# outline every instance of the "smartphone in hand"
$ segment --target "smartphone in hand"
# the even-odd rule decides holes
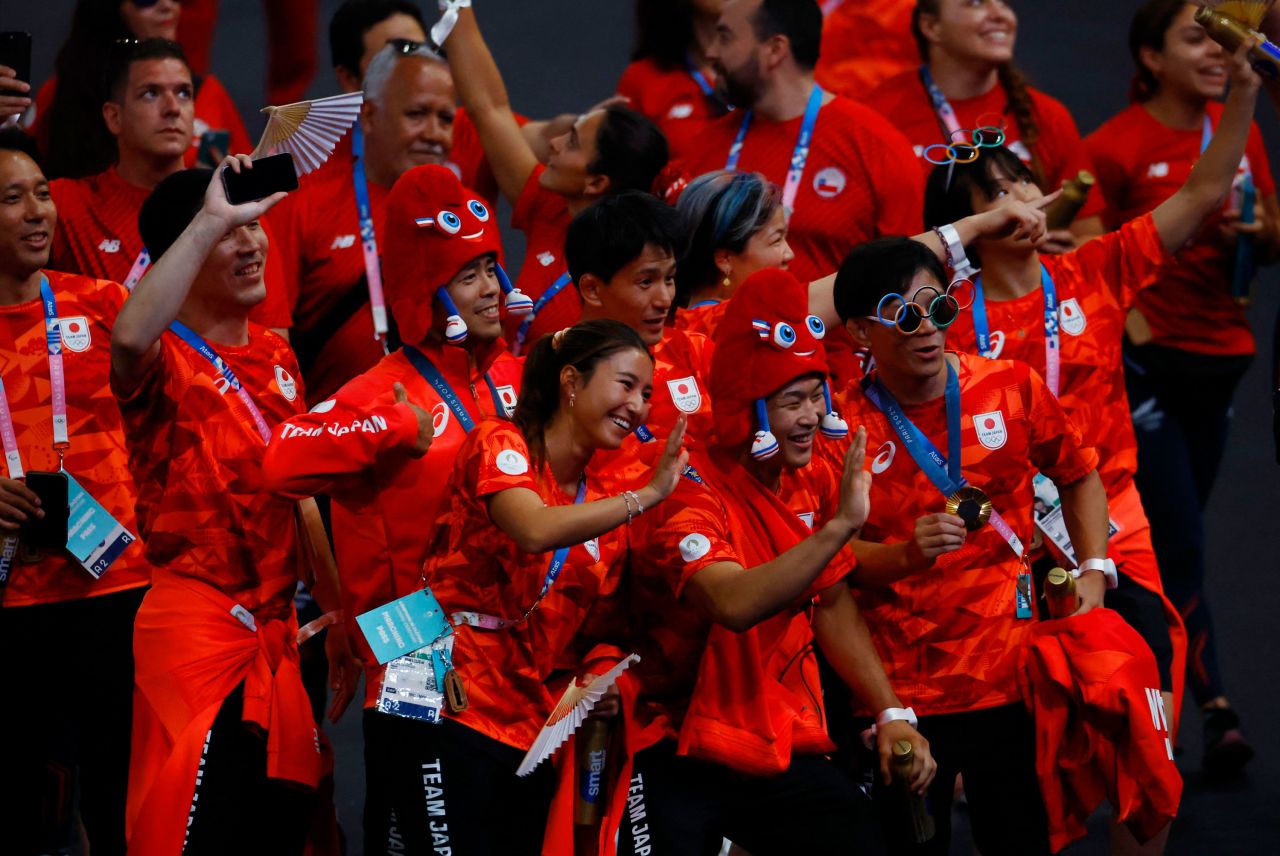
[[[69,481],[65,472],[27,471],[25,479],[26,486],[39,497],[44,517],[31,518],[22,527],[20,538],[23,547],[52,551],[66,549],[68,534],[69,508]]]
[[[262,199],[281,191],[288,192],[298,189],[298,180],[292,155],[287,152],[255,160],[251,169],[244,169],[237,173],[228,168],[222,168],[221,176],[228,200],[233,206]]]
[[[29,33],[17,31],[0,32],[0,65],[12,68],[16,71],[16,78],[27,83],[31,83],[31,62],[32,38]]]

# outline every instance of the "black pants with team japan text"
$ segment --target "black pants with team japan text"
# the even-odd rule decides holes
[[[364,818],[366,856],[407,853],[428,856],[538,856],[541,852],[547,816],[555,783],[552,765],[547,761],[525,779],[514,775],[524,753],[449,719],[433,724],[368,710],[364,712],[366,799]]]
[[[793,756],[789,770],[775,776],[755,776],[739,773],[722,766],[675,754],[675,743],[668,741],[636,753],[626,809],[619,832],[618,856],[716,856],[726,837],[756,856],[877,854],[883,851],[880,834],[868,800],[832,762],[821,756]]]

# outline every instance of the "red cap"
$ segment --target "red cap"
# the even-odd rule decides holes
[[[756,432],[755,404],[800,377],[816,374],[825,377],[828,373],[825,351],[821,341],[825,331],[822,321],[808,312],[808,289],[791,274],[780,269],[765,269],[752,274],[736,290],[716,331],[709,386],[717,433],[716,442],[722,446],[739,446]]]
[[[464,187],[452,171],[441,165],[430,164],[416,167],[401,175],[387,196],[385,225],[380,245],[385,296],[403,342],[414,344],[421,342],[431,327],[433,295],[464,267],[478,257],[488,253],[501,254],[501,239],[495,212],[475,193]]]

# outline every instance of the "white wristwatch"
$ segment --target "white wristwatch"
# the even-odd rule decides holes
[[[1089,558],[1080,563],[1079,567],[1071,571],[1073,577],[1078,580],[1082,574],[1088,571],[1099,571],[1105,576],[1108,590],[1115,590],[1118,586],[1118,572],[1114,560],[1107,558]]]

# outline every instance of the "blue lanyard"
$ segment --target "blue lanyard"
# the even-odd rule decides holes
[[[570,549],[569,545],[556,550],[553,555],[538,599],[544,598],[562,570]],[[586,479],[585,474],[579,480],[577,492],[574,502],[575,505],[581,504],[585,499],[586,487]]]
[[[794,210],[795,201],[808,157],[814,129],[822,104],[824,93],[821,87],[815,84],[808,99],[799,135],[790,160],[790,165],[783,191],[782,201],[784,209],[789,213]],[[734,141],[731,145],[725,167],[726,170],[737,170],[740,159],[753,114],[748,110],[744,116]]]
[[[948,374],[945,392],[945,403],[948,428],[948,457],[944,458],[936,447],[908,418],[894,397],[878,380],[867,377],[862,380],[864,394],[887,418],[907,450],[920,468],[945,497],[950,497],[967,484],[961,473],[960,391],[957,373],[948,361],[947,368]]]
[[[691,310],[709,306],[718,305],[722,301],[713,299],[708,299],[693,304],[688,307]]]
[[[567,270],[550,285],[534,303],[528,315],[521,321],[516,334],[513,349],[513,353],[517,355],[521,354],[529,332],[537,315],[547,304],[551,300],[571,282],[571,275]]]
[[[363,259],[373,318],[375,337],[385,345],[389,328],[375,233],[363,156],[363,135],[358,121],[351,131],[352,149],[355,160],[353,167],[353,183],[357,206]]]
[[[182,322],[175,319],[170,323],[169,328],[200,355],[213,365],[226,382],[232,391],[236,393],[248,411],[264,443],[269,443],[272,433],[261,412],[231,368],[203,338]]]
[[[1045,345],[1045,380],[1055,398],[1058,396],[1060,383],[1060,342],[1058,308],[1055,284],[1046,267],[1042,264],[1041,286],[1043,294]],[[993,349],[990,340],[989,325],[981,276],[975,280],[975,292],[972,308],[972,314],[978,349],[981,356],[994,359]]]
[[[685,61],[686,67],[690,75],[705,97],[723,109],[731,112],[735,109],[733,105],[726,104],[690,55],[686,54]]]
[[[461,400],[441,373],[424,353],[412,345],[405,345],[401,348],[410,362],[423,378],[428,382],[457,419],[466,434],[474,429],[474,421]],[[505,407],[495,385],[487,372],[483,375],[495,405],[495,412],[500,415],[505,414]]]
[[[936,116],[946,137],[946,144],[954,143],[956,135],[961,129],[958,117],[949,101],[937,85],[930,71],[926,65],[922,65],[919,70],[919,76],[932,104]]]

